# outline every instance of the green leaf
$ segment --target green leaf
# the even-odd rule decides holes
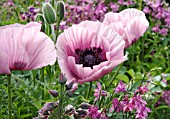
[[[25,114],[20,116],[22,117],[20,118],[24,118],[32,116],[32,114]]]
[[[154,77],[153,80],[155,82],[159,82],[161,80],[161,76],[159,75],[158,75]]]
[[[151,92],[155,93],[156,92],[162,92],[162,88],[161,90],[160,86],[158,86],[153,88],[152,87]]]
[[[136,76],[135,75],[135,73],[133,69],[131,69],[126,72],[132,77]]]
[[[155,109],[158,110],[163,109],[170,108],[170,107],[166,105],[163,105],[159,106]]]
[[[116,78],[124,81],[127,83],[129,82],[129,80],[128,76],[127,76],[124,74],[118,74]]]
[[[142,72],[137,72],[135,76],[135,79],[143,79],[143,77],[141,73]]]

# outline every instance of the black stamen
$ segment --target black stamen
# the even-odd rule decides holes
[[[79,64],[83,64],[83,67],[91,67],[92,70],[93,68],[93,66],[96,65],[100,64],[101,62],[106,61],[106,59],[102,59],[101,53],[102,55],[102,50],[103,49],[94,47],[92,48],[86,48],[85,50],[77,49],[76,48],[75,52],[77,56],[77,58],[76,63]]]

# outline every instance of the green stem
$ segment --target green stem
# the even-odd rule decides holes
[[[8,92],[8,119],[12,119],[12,91],[11,78],[11,74],[9,74],[8,76],[7,74],[7,78]]]
[[[44,68],[42,68],[40,69],[41,75],[41,83],[43,84],[42,87],[43,87],[42,94],[42,101],[44,98]]]
[[[87,94],[86,99],[88,99],[89,98],[92,87],[92,82],[90,82],[89,90]]]
[[[56,36],[56,40],[57,40],[59,33],[60,22],[62,21],[58,20],[57,25]],[[56,44],[56,41],[55,42]]]
[[[144,63],[144,55],[145,45],[144,47],[145,43],[146,35],[142,38],[141,42],[142,40],[142,60]]]
[[[119,66],[116,72],[112,78],[111,83],[110,81],[109,88],[111,86],[115,78],[119,72],[122,66],[122,64],[120,65]]]
[[[56,35],[54,29],[55,24],[50,24],[51,29],[52,33],[52,38],[55,43],[56,41]]]

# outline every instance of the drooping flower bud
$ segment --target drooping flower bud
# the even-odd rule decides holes
[[[64,86],[67,88],[65,89],[68,90],[72,89],[74,82],[75,81],[72,81]]]
[[[59,76],[59,83],[61,84],[65,84],[67,80],[64,75],[64,74],[61,73]]]
[[[58,96],[58,92],[55,90],[49,90],[49,92],[53,97],[57,97]]]
[[[79,117],[84,118],[87,116],[87,111],[80,108],[77,110]]]
[[[85,109],[90,109],[91,107],[91,105],[87,103],[84,102],[80,104],[80,108]]]
[[[75,108],[71,105],[69,104],[65,109],[65,114],[67,115],[71,115],[75,113]]]
[[[55,23],[56,19],[56,13],[54,9],[50,3],[44,3],[42,9],[42,11],[46,21],[47,21],[48,24],[52,24]]]
[[[59,18],[59,20],[62,20],[64,18],[65,10],[65,3],[62,1],[58,1],[56,4],[56,8],[55,9],[57,14]]]

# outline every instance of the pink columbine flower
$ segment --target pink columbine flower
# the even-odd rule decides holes
[[[112,101],[112,106],[109,111],[112,112],[112,111],[119,112],[123,110],[123,105],[119,102],[118,98],[114,98]]]
[[[0,74],[10,74],[12,70],[28,70],[40,68],[48,65],[52,65],[55,63],[56,59],[56,51],[55,46],[51,39],[45,34],[41,32],[40,33],[41,25],[41,24],[35,22],[31,22],[25,25],[17,24],[8,25],[0,27]]]
[[[97,106],[91,106],[90,110],[89,108],[88,111],[88,117],[92,118],[93,119],[101,118],[100,117],[101,113],[99,111]]]
[[[100,83],[101,82],[97,82],[97,88],[93,91],[95,92],[94,95],[96,97],[94,101],[96,102],[100,97],[101,96],[107,96],[107,92],[103,90],[102,91],[102,87]]]
[[[120,13],[116,13],[110,12],[106,14],[105,13],[105,18],[103,22],[105,24],[110,26],[122,36],[126,43],[125,49],[129,47],[138,40],[139,37],[142,36],[147,29],[149,25],[149,23],[145,16],[144,12],[141,11],[133,8],[132,8],[121,11]]]
[[[147,84],[146,86],[142,86],[138,87],[139,88],[135,91],[138,92],[141,94],[145,94],[144,93],[148,92]]]
[[[115,89],[115,93],[126,92],[126,84],[124,84],[121,80],[118,85]]]
[[[62,72],[64,74],[68,81],[72,80],[74,78],[76,83],[80,83],[80,84],[97,80],[108,73],[112,71],[113,68],[121,63],[126,60],[126,56],[124,56],[124,49],[125,43],[121,36],[110,27],[105,25],[104,24],[100,22],[88,21],[84,21],[77,25],[74,25],[71,27],[67,29],[62,33],[59,36],[56,44],[57,50],[58,62]]]
[[[148,112],[152,112],[149,107],[148,109],[146,106],[142,106],[138,108],[137,111],[136,118],[139,119],[147,119],[148,115]]]

